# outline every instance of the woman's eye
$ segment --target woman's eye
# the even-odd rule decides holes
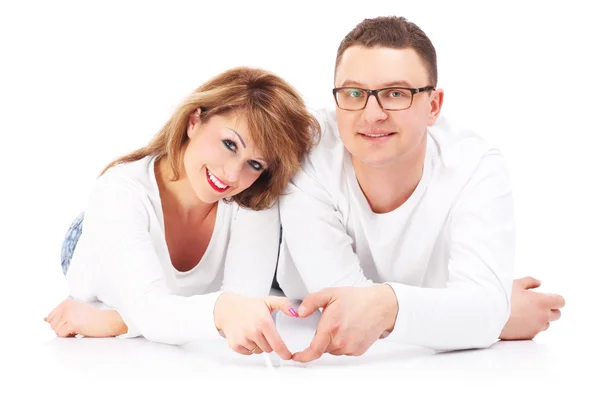
[[[232,140],[224,139],[226,140],[222,140],[222,142],[225,147],[231,151],[235,152],[237,150],[237,146],[235,142],[231,141]]]
[[[263,165],[256,161],[249,161],[249,164],[254,170],[259,171],[263,170],[264,169]]]

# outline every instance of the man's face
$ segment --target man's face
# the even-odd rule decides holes
[[[372,166],[384,166],[409,156],[418,148],[423,146],[427,127],[433,124],[439,115],[444,93],[440,90],[432,90],[414,94],[410,108],[399,111],[391,111],[383,110],[374,96],[370,96],[364,109],[357,111],[349,111],[336,108],[339,132],[344,145],[352,155],[353,160]],[[375,90],[390,87],[423,88],[430,85],[429,79],[425,66],[413,48],[395,49],[382,47],[368,48],[361,46],[352,46],[345,51],[336,70],[335,88],[350,87]],[[406,95],[406,91],[379,92],[383,104],[385,95],[390,99]],[[355,91],[346,91],[343,96],[359,97],[362,93]]]

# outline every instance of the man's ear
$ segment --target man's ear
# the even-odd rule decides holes
[[[436,121],[440,114],[443,102],[444,97],[444,93],[443,89],[436,89],[432,94],[430,101],[430,105],[431,107],[428,120],[428,126],[432,126]]]

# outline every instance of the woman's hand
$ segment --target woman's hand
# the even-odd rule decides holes
[[[258,354],[265,352],[269,353],[274,351],[284,360],[290,360],[292,355],[277,331],[271,313],[276,310],[280,310],[289,316],[296,317],[298,316],[287,298],[274,296],[251,298],[224,292],[216,301],[214,311],[214,319],[216,328],[224,333],[230,348],[243,355]]]
[[[44,320],[49,323],[51,327],[59,337],[71,337],[79,334],[89,337],[114,337],[126,333],[128,329],[118,312],[113,310],[100,310],[87,303],[71,299],[67,299],[60,303]]]

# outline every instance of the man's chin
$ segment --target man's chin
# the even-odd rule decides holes
[[[373,168],[384,168],[390,166],[396,162],[401,158],[398,156],[379,156],[367,155],[363,157],[359,157],[353,156],[353,162],[355,165],[358,163],[366,167]]]

